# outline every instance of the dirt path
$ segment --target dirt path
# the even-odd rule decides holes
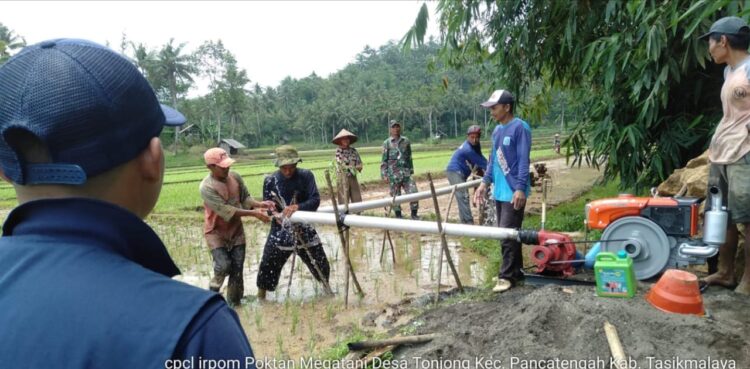
[[[550,185],[548,189],[547,204],[549,208],[556,205],[576,198],[591,189],[596,181],[601,177],[601,172],[597,169],[585,166],[571,168],[566,162],[565,157],[548,160],[542,160],[534,163],[546,163]],[[386,198],[390,197],[388,186],[383,183],[372,183],[364,185],[363,191],[363,201]],[[542,193],[540,181],[537,186],[532,189],[531,195],[527,202],[526,212],[534,214],[541,213]],[[419,201],[420,214],[435,213],[432,198]],[[449,185],[444,173],[435,173],[434,185],[437,188],[444,187]],[[450,196],[439,196],[438,201],[443,215],[447,209]],[[459,222],[457,206],[454,200],[449,217],[449,222]],[[420,178],[417,182],[418,191],[429,191],[429,182],[424,178]],[[321,206],[330,206],[331,204],[328,196],[324,196]],[[403,214],[408,214],[408,204],[402,204]],[[475,221],[478,217],[476,208],[472,207]],[[381,210],[374,210],[373,213],[381,213]],[[470,190],[471,195],[474,190]],[[383,209],[382,214],[386,213]]]

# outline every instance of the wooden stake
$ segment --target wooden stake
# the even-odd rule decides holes
[[[396,265],[395,252],[393,243],[391,239],[390,234],[388,230],[384,230],[383,242],[382,242],[380,258],[381,265],[383,261],[383,257],[385,249],[385,245],[386,239],[388,240],[392,254],[392,259],[394,267]],[[386,217],[389,217],[392,211],[395,206],[395,200],[397,196],[395,193],[392,198],[392,201],[390,206],[386,212]]]
[[[627,369],[627,360],[620,340],[615,326],[605,320],[604,329],[608,342],[610,349],[611,354],[613,358],[616,369]]]
[[[439,299],[440,288],[441,282],[442,270],[443,248],[441,247],[439,251],[438,266],[438,275],[436,293],[434,303],[438,305]],[[448,219],[452,203],[455,195],[456,187],[454,186],[451,192],[451,196],[449,202],[446,214],[446,219]],[[440,233],[443,234],[445,233]]]
[[[337,222],[337,227],[340,240],[344,254],[346,266],[351,276],[356,289],[361,298],[364,294],[360,286],[355,273],[349,256],[348,249],[346,245],[346,240],[343,227]],[[325,175],[331,198],[333,207],[335,209],[335,213],[338,218],[339,215],[338,206],[336,198],[336,194],[333,188],[331,180],[329,171],[325,170]]]
[[[418,335],[414,336],[396,337],[390,339],[369,341],[352,342],[347,344],[348,350],[355,351],[367,349],[374,349],[387,346],[405,344],[413,344],[429,342],[442,335],[434,333],[432,334]]]
[[[446,255],[446,259],[450,267],[460,292],[463,294],[464,290],[457,271],[451,257],[448,249],[447,240],[443,230],[442,223],[437,196],[435,190],[434,184],[430,173],[428,171],[427,176],[429,181],[430,189],[432,194],[433,200],[436,216],[438,230],[441,238],[441,242],[443,250]]]

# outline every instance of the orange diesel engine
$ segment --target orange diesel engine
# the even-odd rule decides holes
[[[700,198],[652,198],[624,195],[614,198],[592,201],[586,205],[586,226],[590,229],[603,230],[598,246],[601,251],[614,252],[625,251],[633,260],[636,277],[640,280],[651,278],[669,268],[683,267],[692,264],[702,264],[709,257],[715,254],[724,241],[727,218],[727,214],[722,204],[721,192],[715,186],[709,189],[712,210],[706,212],[702,238],[696,238],[699,232],[698,223]]]
[[[628,194],[622,194],[616,198],[602,199],[588,203],[585,210],[586,218],[586,226],[590,229],[604,229],[617,220],[624,217],[635,216],[647,218],[661,227],[670,236],[694,237],[698,232],[699,198],[674,198],[666,197],[660,198],[638,197]]]

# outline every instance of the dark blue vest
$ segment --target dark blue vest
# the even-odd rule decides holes
[[[170,359],[184,330],[203,305],[219,296],[171,279],[178,271],[158,237],[144,222],[125,210],[99,201],[79,199],[38,200],[19,206],[9,216],[3,227],[3,236],[0,240],[0,368],[164,368],[165,361]]]

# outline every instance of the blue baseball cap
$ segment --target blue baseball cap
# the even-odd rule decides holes
[[[61,184],[80,185],[90,178],[132,160],[145,148],[153,137],[158,137],[164,126],[178,126],[185,123],[185,117],[176,110],[159,103],[153,90],[145,78],[128,59],[108,48],[90,41],[75,39],[57,39],[42,42],[25,48],[0,67],[0,163],[6,177],[18,184]],[[18,150],[18,143],[12,141],[21,133],[33,136],[47,147],[51,161],[47,163],[28,163]]]

